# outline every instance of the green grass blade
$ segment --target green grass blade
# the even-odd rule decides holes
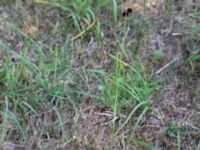
[[[196,150],[200,150],[200,141],[199,139],[199,143]]]
[[[135,143],[144,147],[151,150],[160,150],[160,149],[153,145],[147,142],[139,140],[134,140]]]
[[[117,1],[115,0],[113,0],[113,20],[115,24],[116,24],[118,20],[118,16],[117,18],[118,14]]]
[[[10,111],[9,112],[9,118],[11,118],[16,125],[22,135],[25,140],[26,138],[26,136],[23,128],[15,115]]]
[[[143,117],[146,113],[148,109],[148,106],[146,106],[143,110],[141,114],[139,116],[136,123],[133,128],[134,132],[136,130]]]
[[[22,104],[29,108],[32,112],[38,116],[38,114],[34,108],[29,104],[27,102],[23,101]]]
[[[178,148],[176,149],[181,150],[181,129],[182,128],[178,127],[177,140],[178,144]]]
[[[62,119],[62,117],[58,110],[55,108],[56,114],[58,118],[60,128],[61,128],[62,135],[64,139],[65,143],[66,142],[68,138],[67,134],[65,130],[64,123]]]
[[[128,116],[124,123],[122,124],[115,134],[116,136],[118,132],[123,128],[124,128],[124,127],[130,120],[137,110],[141,108],[142,106],[147,105],[147,102],[144,101],[140,103],[135,107],[134,108]]]
[[[43,0],[36,0],[36,3],[41,4],[49,5],[55,7],[60,8],[65,11],[69,12],[72,10],[68,7],[64,6],[63,5],[58,3],[50,2]]]
[[[8,104],[8,98],[9,97],[5,96],[5,106],[4,113],[2,113],[3,119],[2,127],[3,125],[2,132],[0,138],[0,145],[2,145],[4,141],[4,139],[6,135],[7,131],[8,117],[8,111],[9,113]]]

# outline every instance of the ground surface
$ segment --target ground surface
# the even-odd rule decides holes
[[[2,149],[10,150],[19,149],[64,149],[90,149],[105,150],[109,149],[146,150],[151,149],[172,150],[176,149],[187,150],[200,150],[200,39],[200,14],[197,1],[189,5],[179,2],[174,3],[166,2],[161,12],[155,10],[156,13],[145,13],[143,7],[136,10],[132,10],[123,14],[128,8],[121,7],[123,3],[119,2],[118,14],[116,19],[112,2],[92,10],[96,17],[91,17],[83,9],[78,13],[78,6],[66,3],[64,8],[74,8],[69,11],[59,6],[40,2],[20,1],[3,1],[0,5],[0,89],[1,105],[0,124],[1,136],[0,141]],[[97,4],[91,4],[89,8],[95,8]],[[57,5],[63,1],[57,1]],[[134,5],[133,9],[139,6]]]

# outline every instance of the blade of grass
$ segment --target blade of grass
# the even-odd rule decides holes
[[[199,139],[199,143],[196,150],[200,150],[200,141]]]
[[[117,18],[118,14],[117,1],[115,0],[113,0],[113,20],[115,24],[116,24],[118,20],[118,16]]]
[[[144,101],[140,103],[134,107],[134,108],[128,116],[126,120],[124,122],[119,128],[116,132],[115,135],[117,135],[120,130],[125,127],[125,126],[130,120],[137,110],[141,108],[142,106],[147,105],[147,102]]]
[[[148,149],[153,150],[160,150],[160,149],[153,145],[147,142],[138,140],[134,140],[135,143],[139,145],[143,146]]]
[[[182,128],[178,127],[178,129],[177,133],[178,131],[177,136],[178,148],[176,149],[181,150],[181,129]]]
[[[122,53],[125,57],[128,61],[128,55],[124,46],[124,43],[120,43],[120,41],[118,44],[120,49]]]
[[[26,135],[23,128],[15,115],[9,110],[9,118],[11,118],[14,122],[22,135],[24,139],[28,139],[26,137]]]
[[[27,102],[23,101],[22,104],[23,104],[31,110],[34,114],[38,116],[38,114],[34,108],[29,104]]]
[[[65,11],[71,12],[71,9],[68,7],[62,5],[58,3],[51,2],[42,0],[36,0],[36,3],[41,4],[49,5],[55,7],[60,8]]]
[[[95,26],[96,22],[95,14],[92,12],[93,11],[89,9],[88,11],[93,20],[93,22],[84,29],[82,29],[84,30],[80,32],[71,39],[71,41],[73,41],[79,38],[80,37],[81,37],[88,31]],[[76,26],[77,24],[79,22],[76,22]]]
[[[148,0],[143,0],[144,4],[144,12],[146,18],[147,15],[147,6]]]
[[[115,77],[115,84],[116,82],[115,89],[115,93],[114,108],[114,116],[113,120],[114,118],[114,123],[116,118],[117,118],[118,110],[118,104],[119,106],[118,99],[120,91],[119,90],[120,83],[119,74],[119,65],[120,65],[118,61],[116,59]]]
[[[64,139],[65,143],[67,141],[68,137],[64,127],[64,123],[62,119],[61,115],[57,109],[55,107],[55,111],[58,118],[60,128],[61,128],[62,135]]]
[[[3,121],[2,126],[3,126],[1,130],[2,130],[0,140],[0,145],[2,145],[4,141],[4,139],[6,135],[7,131],[8,117],[8,110],[9,112],[8,107],[8,98],[6,94],[5,99],[5,106],[4,113],[2,113],[3,119]]]
[[[137,119],[137,121],[133,128],[133,130],[134,132],[137,128],[142,119],[143,115],[144,116],[148,109],[148,105],[147,107],[146,105],[142,112]]]

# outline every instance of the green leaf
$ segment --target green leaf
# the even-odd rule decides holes
[[[165,53],[161,50],[157,50],[153,52],[153,56],[157,59],[162,59],[165,55]]]

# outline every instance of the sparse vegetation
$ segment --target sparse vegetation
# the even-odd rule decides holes
[[[162,10],[153,10],[149,5],[150,0],[146,0],[129,8],[124,13],[123,1],[109,0],[51,0],[21,1],[3,0],[0,4],[0,104],[0,149],[100,149],[146,149],[156,150],[169,149],[176,150],[189,149],[200,150],[200,80],[199,76],[200,62],[200,12],[196,2],[192,3],[165,1],[159,1],[159,9],[163,5]]]

